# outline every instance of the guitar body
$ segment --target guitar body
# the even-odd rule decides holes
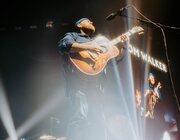
[[[120,38],[124,36],[128,37],[132,35],[132,34],[137,33],[142,34],[143,32],[143,28],[141,27],[135,26],[137,27],[134,27],[130,30],[124,34],[110,41],[105,37],[104,36],[100,36],[96,37],[94,41],[88,43],[91,43],[93,46],[93,42],[94,43],[98,44],[101,48],[102,52],[98,52],[87,50],[81,51],[77,53],[71,53],[70,52],[69,57],[71,61],[78,70],[87,75],[96,75],[103,71],[109,60],[118,56],[119,54],[119,50],[115,45],[120,42],[124,42],[123,38]]]
[[[117,47],[116,46],[112,46],[107,38],[103,37],[97,37],[94,41],[100,45],[101,49],[103,49],[104,50],[100,53],[91,51],[81,51],[77,53],[71,53],[70,55],[70,59],[73,64],[82,72],[87,75],[96,75],[103,71],[103,70],[107,64],[110,59],[115,57],[119,55],[119,51]]]

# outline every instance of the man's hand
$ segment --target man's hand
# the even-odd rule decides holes
[[[73,43],[72,47],[71,48],[71,52],[78,52],[86,50],[92,51],[96,53],[102,53],[104,51],[105,47],[99,45],[98,43],[94,42],[89,42],[87,43]]]
[[[127,35],[123,34],[120,36],[120,39],[122,43],[129,40],[129,37]]]
[[[104,49],[104,48],[105,47],[101,46],[95,42],[94,42],[88,46],[87,49],[91,51],[97,52],[98,53],[102,53]]]

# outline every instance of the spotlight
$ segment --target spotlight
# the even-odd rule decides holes
[[[39,28],[35,25],[30,25],[29,28],[32,29],[36,29]]]
[[[47,21],[46,26],[48,28],[53,28],[53,23],[55,22],[51,21]]]
[[[171,140],[170,137],[169,133],[168,132],[164,132],[163,136],[163,140]]]
[[[180,134],[177,130],[176,132],[164,132],[163,139],[164,140],[180,140]]]
[[[15,30],[21,30],[23,28],[20,26],[15,26]]]

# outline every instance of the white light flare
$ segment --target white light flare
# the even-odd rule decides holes
[[[1,79],[0,77],[0,117],[5,128],[11,140],[15,140],[19,139],[17,137],[15,128],[13,120],[11,113],[10,108],[8,104],[8,101],[5,94],[3,86]]]
[[[169,132],[164,132],[163,136],[163,140],[171,140],[170,137],[171,136],[167,133]]]
[[[17,135],[20,137],[27,133],[29,131],[35,126],[44,118],[49,115],[50,111],[54,108],[61,102],[63,104],[65,101],[64,100],[59,93],[64,93],[64,90],[59,89],[57,93],[54,94],[54,96],[43,104],[31,115],[33,116],[31,116],[26,120],[25,121],[17,130]]]

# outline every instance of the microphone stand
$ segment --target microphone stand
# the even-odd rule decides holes
[[[168,53],[166,38],[165,34],[162,28],[162,27],[166,27],[174,29],[180,29],[180,28],[173,27],[162,25],[163,24],[153,22],[140,13],[134,6],[132,6],[139,14],[143,16],[146,20],[136,17],[130,17],[121,13],[120,15],[119,13],[119,16],[123,16],[124,17],[129,18],[140,21],[140,22],[150,24],[155,26],[159,28],[161,31],[163,35],[164,47],[166,56],[167,66],[168,72],[169,70],[168,74],[172,87],[173,94],[176,102],[178,111],[177,114],[177,121],[178,121],[177,123],[178,131],[180,131],[180,104],[178,100],[177,94],[176,94],[174,85],[173,81],[172,74],[170,66],[170,61]]]

